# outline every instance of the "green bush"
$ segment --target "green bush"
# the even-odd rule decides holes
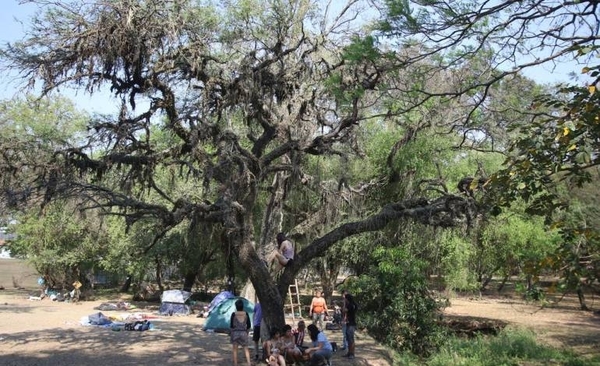
[[[347,289],[355,296],[359,304],[358,325],[367,329],[374,338],[392,348],[399,351],[408,350],[420,356],[426,356],[437,349],[444,337],[442,329],[436,321],[439,314],[439,305],[430,293],[425,274],[426,262],[410,257],[403,248],[380,248],[372,252],[373,264],[367,273],[356,278],[349,282]]]
[[[506,328],[497,336],[482,336],[471,339],[452,337],[442,346],[438,352],[422,364],[429,366],[445,366],[449,365],[462,366],[478,366],[547,365],[580,366],[596,364],[593,360],[583,360],[571,352],[552,348],[538,343],[533,332],[525,329]],[[415,365],[419,363],[411,363]]]

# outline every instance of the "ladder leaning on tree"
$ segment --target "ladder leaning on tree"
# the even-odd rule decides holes
[[[302,318],[302,314],[301,306],[300,297],[297,280],[294,280],[294,284],[288,286],[288,295],[289,303],[285,306],[289,308],[292,316],[292,321],[295,322],[296,312],[297,310],[298,314],[298,318]]]

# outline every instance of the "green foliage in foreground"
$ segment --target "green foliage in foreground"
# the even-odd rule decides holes
[[[414,355],[406,354],[398,355],[395,360],[395,365],[457,366],[499,366],[526,365],[531,366],[540,365],[583,366],[600,365],[600,355],[590,359],[584,359],[569,351],[556,349],[539,343],[532,331],[521,329],[507,328],[498,335],[493,337],[485,336],[470,339],[454,337],[450,337],[446,343],[434,354],[426,360],[418,360]]]
[[[347,290],[354,295],[358,302],[360,314],[358,318],[358,326],[367,328],[370,335],[380,342],[398,351],[408,350],[417,355],[427,356],[437,348],[445,336],[436,320],[440,306],[430,294],[425,273],[426,263],[411,256],[404,247],[392,248],[379,247],[371,252],[371,266],[365,274],[348,281]]]

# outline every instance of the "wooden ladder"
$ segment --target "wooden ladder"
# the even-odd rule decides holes
[[[296,310],[298,311],[298,317],[302,319],[302,312],[300,300],[300,295],[297,280],[294,280],[294,285],[289,285],[288,290],[289,304],[287,305],[290,309],[292,317],[292,321],[295,322]]]

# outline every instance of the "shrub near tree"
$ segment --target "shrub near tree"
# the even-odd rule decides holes
[[[344,288],[354,295],[359,307],[357,319],[359,328],[364,327],[379,341],[398,351],[409,351],[422,356],[427,356],[433,353],[442,343],[444,333],[443,329],[437,321],[439,312],[442,307],[431,295],[429,280],[425,274],[427,265],[425,261],[416,259],[401,247],[388,248],[380,246],[371,252],[369,259],[372,264],[367,272],[355,278],[350,278]]]

